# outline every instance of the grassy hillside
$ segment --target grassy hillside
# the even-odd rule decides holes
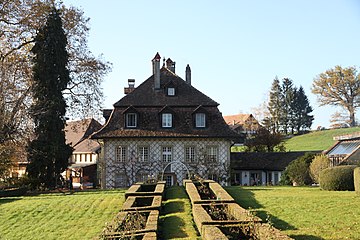
[[[124,190],[115,190],[113,191],[103,191],[77,192],[73,194],[43,194],[36,196],[14,197],[0,198],[0,239],[8,240],[29,239],[57,239],[74,239],[72,240],[92,239],[100,234],[106,222],[111,221],[122,205],[124,201]]]
[[[316,131],[306,134],[294,137],[285,141],[285,146],[287,151],[308,151],[325,150],[332,146],[336,141],[332,140],[334,136],[349,134],[355,132],[360,132],[360,127],[356,127],[352,128],[348,128],[336,129],[328,130]]]
[[[243,187],[232,186],[225,188],[242,207],[251,209],[260,217],[264,220],[268,220],[277,228],[283,231],[295,240],[328,240],[351,239],[360,239],[360,220],[358,217],[360,214],[360,202],[354,191],[324,191],[319,188],[311,187]]]

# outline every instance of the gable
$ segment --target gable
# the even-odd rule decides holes
[[[163,67],[160,71],[160,89],[155,91],[154,79],[154,75],[146,80],[130,93],[124,97],[114,104],[114,107],[122,107],[131,105],[135,107],[142,106],[166,106],[164,105],[173,106],[196,106],[200,105],[209,106],[218,106],[219,104],[201,92],[191,85],[187,83],[181,78],[167,69],[168,68]],[[176,86],[176,96],[168,96],[166,93],[166,86]]]

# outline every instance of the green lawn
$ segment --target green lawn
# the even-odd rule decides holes
[[[297,240],[342,239],[360,239],[360,197],[356,196],[355,192],[346,192],[324,191],[318,188],[302,187],[227,187],[226,189],[235,199],[241,206],[257,211],[257,215],[265,220],[268,216],[275,227],[282,230],[291,237]]]
[[[264,220],[270,215],[270,221],[276,227],[297,240],[342,239],[360,239],[360,197],[356,196],[355,192],[339,192],[323,191],[318,188],[302,187],[227,187],[226,189],[242,207],[253,209]],[[0,198],[0,239],[47,239],[92,239],[100,234],[106,222],[111,221],[116,214],[121,208],[124,201],[124,190],[106,191],[78,192],[70,195],[58,194],[46,194],[15,198]],[[193,223],[191,213],[191,205],[183,187],[172,187],[167,189],[159,222],[159,234],[161,239],[200,239]]]
[[[360,127],[356,127],[352,128],[347,128],[327,130],[318,131],[314,131],[310,133],[293,137],[285,141],[286,151],[314,151],[321,150],[319,151],[325,150],[332,146],[336,141],[332,140],[334,136],[344,135],[360,131]]]
[[[160,217],[160,239],[190,239],[188,240],[202,239],[198,236],[198,232],[195,230],[195,226],[192,219],[191,210],[191,204],[186,193],[184,187],[175,186],[166,189],[166,201],[163,202],[163,210]]]
[[[43,194],[36,196],[31,196],[12,198],[0,198],[0,239],[12,240],[27,239],[69,239],[76,240],[91,239],[100,234],[106,222],[111,220],[121,207],[124,201],[124,190],[116,191],[77,192],[73,194]]]

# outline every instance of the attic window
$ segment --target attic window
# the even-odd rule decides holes
[[[167,90],[167,95],[170,96],[175,96],[175,88],[173,87],[168,87]]]
[[[172,126],[172,114],[170,113],[163,113],[162,116],[162,127],[165,128],[171,128]]]
[[[199,128],[203,128],[206,127],[206,114],[204,113],[196,113],[195,116],[195,127]]]
[[[129,128],[136,128],[137,126],[137,114],[135,113],[127,113],[126,116],[126,127]]]

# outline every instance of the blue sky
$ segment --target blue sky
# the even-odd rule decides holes
[[[360,46],[360,1],[354,0],[279,0],[245,1],[239,0],[227,1],[197,0],[160,1],[138,0],[127,1],[111,0],[62,0],[65,4],[82,8],[90,21],[89,49],[96,55],[103,54],[104,58],[113,63],[113,70],[105,79],[103,86],[105,97],[104,108],[112,108],[112,104],[124,96],[123,89],[127,84],[127,78],[134,78],[137,86],[152,74],[151,61],[158,51],[162,57],[170,58],[176,62],[176,74],[185,79],[185,66],[190,63],[192,74],[192,85],[220,104],[219,109],[225,115],[248,113],[265,101],[275,75],[280,79],[286,77],[291,78],[296,86],[302,85],[310,101],[315,119],[312,128],[319,126],[329,127],[329,117],[339,108],[331,107],[319,107],[315,96],[310,91],[314,77],[335,65],[348,66],[359,66]]]

